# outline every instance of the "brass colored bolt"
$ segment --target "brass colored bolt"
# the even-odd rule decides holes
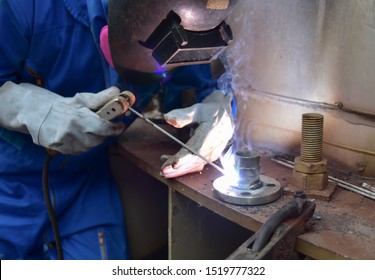
[[[314,190],[323,190],[328,184],[327,164],[327,160],[323,158],[323,115],[315,113],[307,113],[302,115],[302,129],[301,152],[301,156],[295,158],[294,167],[292,175],[292,185],[303,189]]]
[[[303,161],[301,157],[296,157],[294,161],[294,170],[302,173],[313,174],[318,174],[327,172],[327,159],[323,158],[322,161],[316,162],[309,162]]]
[[[292,174],[292,178],[291,182],[292,186],[294,186],[304,190],[323,190],[328,184],[328,174],[327,172],[318,174],[311,174],[299,172],[295,170],[293,170]]]

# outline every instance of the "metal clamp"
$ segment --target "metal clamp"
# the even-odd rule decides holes
[[[292,259],[294,252],[297,236],[303,232],[305,224],[314,214],[316,204],[314,200],[306,200],[305,195],[303,191],[298,191],[295,196],[294,199],[285,205],[272,215],[263,225],[259,230],[246,241],[234,252],[226,259],[233,260],[241,260],[250,259],[254,260],[265,259]]]

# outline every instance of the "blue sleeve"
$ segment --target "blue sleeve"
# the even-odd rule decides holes
[[[164,110],[169,111],[181,107],[182,103],[182,93],[184,90],[191,89],[196,92],[196,102],[200,102],[213,91],[217,88],[217,80],[212,78],[211,72],[211,68],[209,64],[203,64],[199,65],[195,65],[185,66],[179,67],[174,70],[172,75],[170,79],[163,85],[164,89],[165,98],[164,103]]]
[[[0,44],[0,85],[4,84],[7,81],[19,82],[21,78],[17,73],[21,73],[24,66],[24,63],[28,53],[29,45],[29,41],[27,37],[27,33],[25,21],[26,20],[24,16],[20,16],[15,13],[13,6],[19,3],[16,1],[0,1],[0,34],[2,34],[2,41]],[[25,5],[27,6],[30,1],[26,1]]]
[[[172,77],[165,85],[164,91],[165,93],[164,108],[166,112],[181,107],[182,103],[181,97],[184,90],[191,89],[195,90],[196,94],[196,102],[200,102],[216,89],[223,89],[227,94],[231,94],[234,96],[230,87],[231,78],[228,72],[218,79],[212,77],[210,64],[201,64],[199,65],[195,65],[180,67],[174,71]],[[235,116],[237,109],[235,98],[232,98],[232,115]]]

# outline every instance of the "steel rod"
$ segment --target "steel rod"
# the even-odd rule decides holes
[[[375,192],[368,190],[362,188],[358,186],[341,180],[331,176],[327,176],[329,180],[335,182],[341,187],[348,190],[355,192],[362,195],[375,200]],[[272,160],[282,165],[293,169],[294,167],[294,163],[285,159],[283,159],[279,157],[273,157]]]

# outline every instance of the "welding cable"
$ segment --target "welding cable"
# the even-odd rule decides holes
[[[63,260],[63,253],[59,231],[53,207],[51,201],[50,197],[48,184],[49,178],[48,174],[49,170],[50,163],[53,156],[49,153],[48,152],[44,163],[42,174],[42,185],[44,198],[46,205],[49,218],[50,222],[51,222],[57,253],[57,257],[59,260]]]
[[[287,220],[294,217],[299,215],[301,212],[306,199],[301,197],[297,197],[285,205],[272,215],[263,225],[257,233],[257,237],[254,242],[252,246],[251,251],[256,252],[260,252],[264,248],[271,238],[275,231],[277,227]]]

